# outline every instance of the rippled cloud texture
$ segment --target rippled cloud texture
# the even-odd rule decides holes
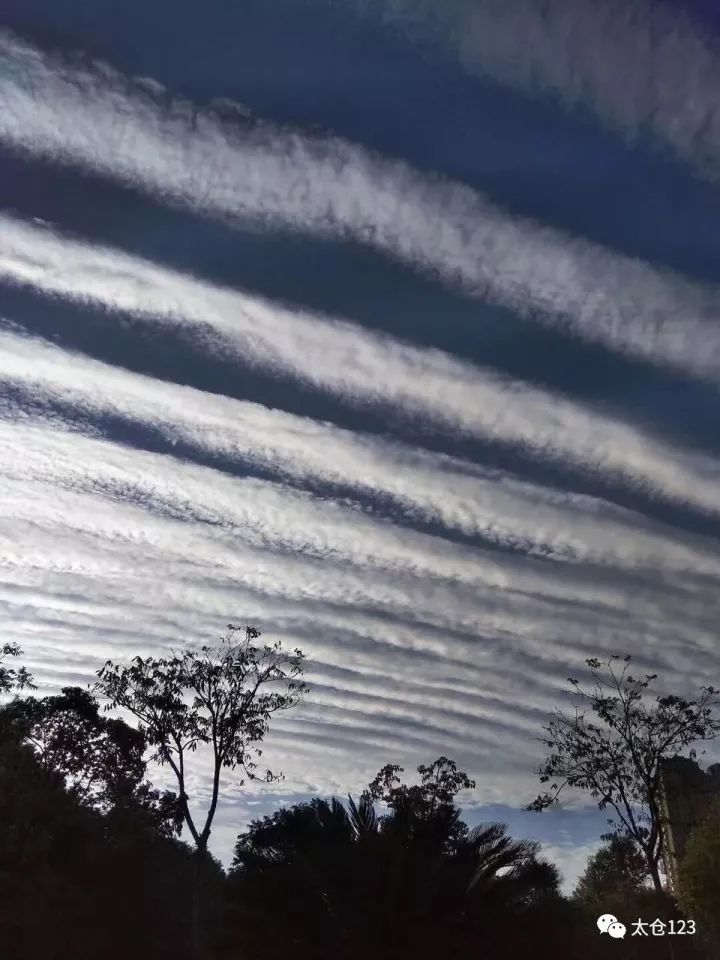
[[[629,652],[681,693],[715,677],[720,609],[719,303],[720,243],[709,225],[718,214],[718,36],[698,11],[651,4],[619,17],[614,4],[510,4],[492,2],[319,4],[308,1],[264,14],[258,4],[196,23],[197,12],[182,10],[176,35],[161,41],[149,10],[99,28],[100,16],[63,2],[53,16],[24,5],[0,35],[0,617],[4,639],[20,643],[43,692],[90,680],[101,662],[213,639],[227,622],[246,622],[308,653],[310,696],[298,711],[275,722],[266,753],[287,778],[276,792],[228,788],[215,850],[224,855],[236,829],[283,798],[356,791],[387,761],[412,767],[446,753],[478,780],[467,810],[513,813],[533,795],[539,729],[586,655]],[[574,873],[594,839],[578,815],[542,827],[552,850]],[[207,787],[201,762],[193,786]]]

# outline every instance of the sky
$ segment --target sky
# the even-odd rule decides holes
[[[720,17],[713,3],[587,0],[250,0],[240,2],[5,0],[0,33],[0,624],[5,640],[19,642],[42,693],[91,682],[101,663],[213,641],[228,622],[256,625],[267,639],[305,651],[310,692],[301,707],[274,720],[263,758],[285,778],[272,786],[226,781],[212,847],[224,861],[248,819],[313,795],[355,795],[386,762],[413,769],[445,754],[477,781],[461,798],[468,823],[504,820],[516,834],[539,839],[572,883],[606,823],[580,795],[542,816],[521,810],[537,793],[541,727],[566,700],[567,675],[581,676],[585,657],[628,653],[668,691],[691,694],[717,678],[720,559],[720,321]],[[208,765],[199,757],[190,784],[199,806],[208,793]]]

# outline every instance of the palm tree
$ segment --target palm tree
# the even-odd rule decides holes
[[[552,895],[557,891],[560,880],[557,868],[539,857],[539,844],[531,841],[513,840],[507,833],[507,827],[503,824],[494,823],[476,827],[458,846],[457,856],[473,873],[465,891],[466,897],[489,896],[505,905],[520,908],[548,894]]]
[[[489,928],[498,917],[507,920],[529,910],[543,898],[557,893],[559,878],[556,869],[539,858],[536,843],[512,840],[503,824],[484,825],[469,831],[452,802],[428,803],[424,795],[403,793],[385,815],[377,816],[371,789],[346,805],[336,800],[315,799],[258,820],[238,840],[230,879],[236,890],[235,904],[245,903],[245,913],[234,920],[243,927],[243,945],[249,957],[248,931],[254,924],[258,934],[258,955],[272,956],[270,945],[274,931],[285,931],[277,943],[314,956],[337,955],[353,957],[366,953],[422,956],[461,934],[487,937]],[[288,943],[287,931],[292,931],[292,943]]]

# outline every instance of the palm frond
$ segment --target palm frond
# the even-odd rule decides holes
[[[359,840],[378,833],[378,819],[372,798],[368,791],[364,791],[356,805],[352,797],[348,796],[349,819],[355,838]]]

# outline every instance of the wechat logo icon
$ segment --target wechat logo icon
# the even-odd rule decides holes
[[[621,939],[625,937],[626,933],[626,928],[613,914],[603,914],[598,918],[597,923],[598,928],[601,934],[606,934],[615,939]]]

